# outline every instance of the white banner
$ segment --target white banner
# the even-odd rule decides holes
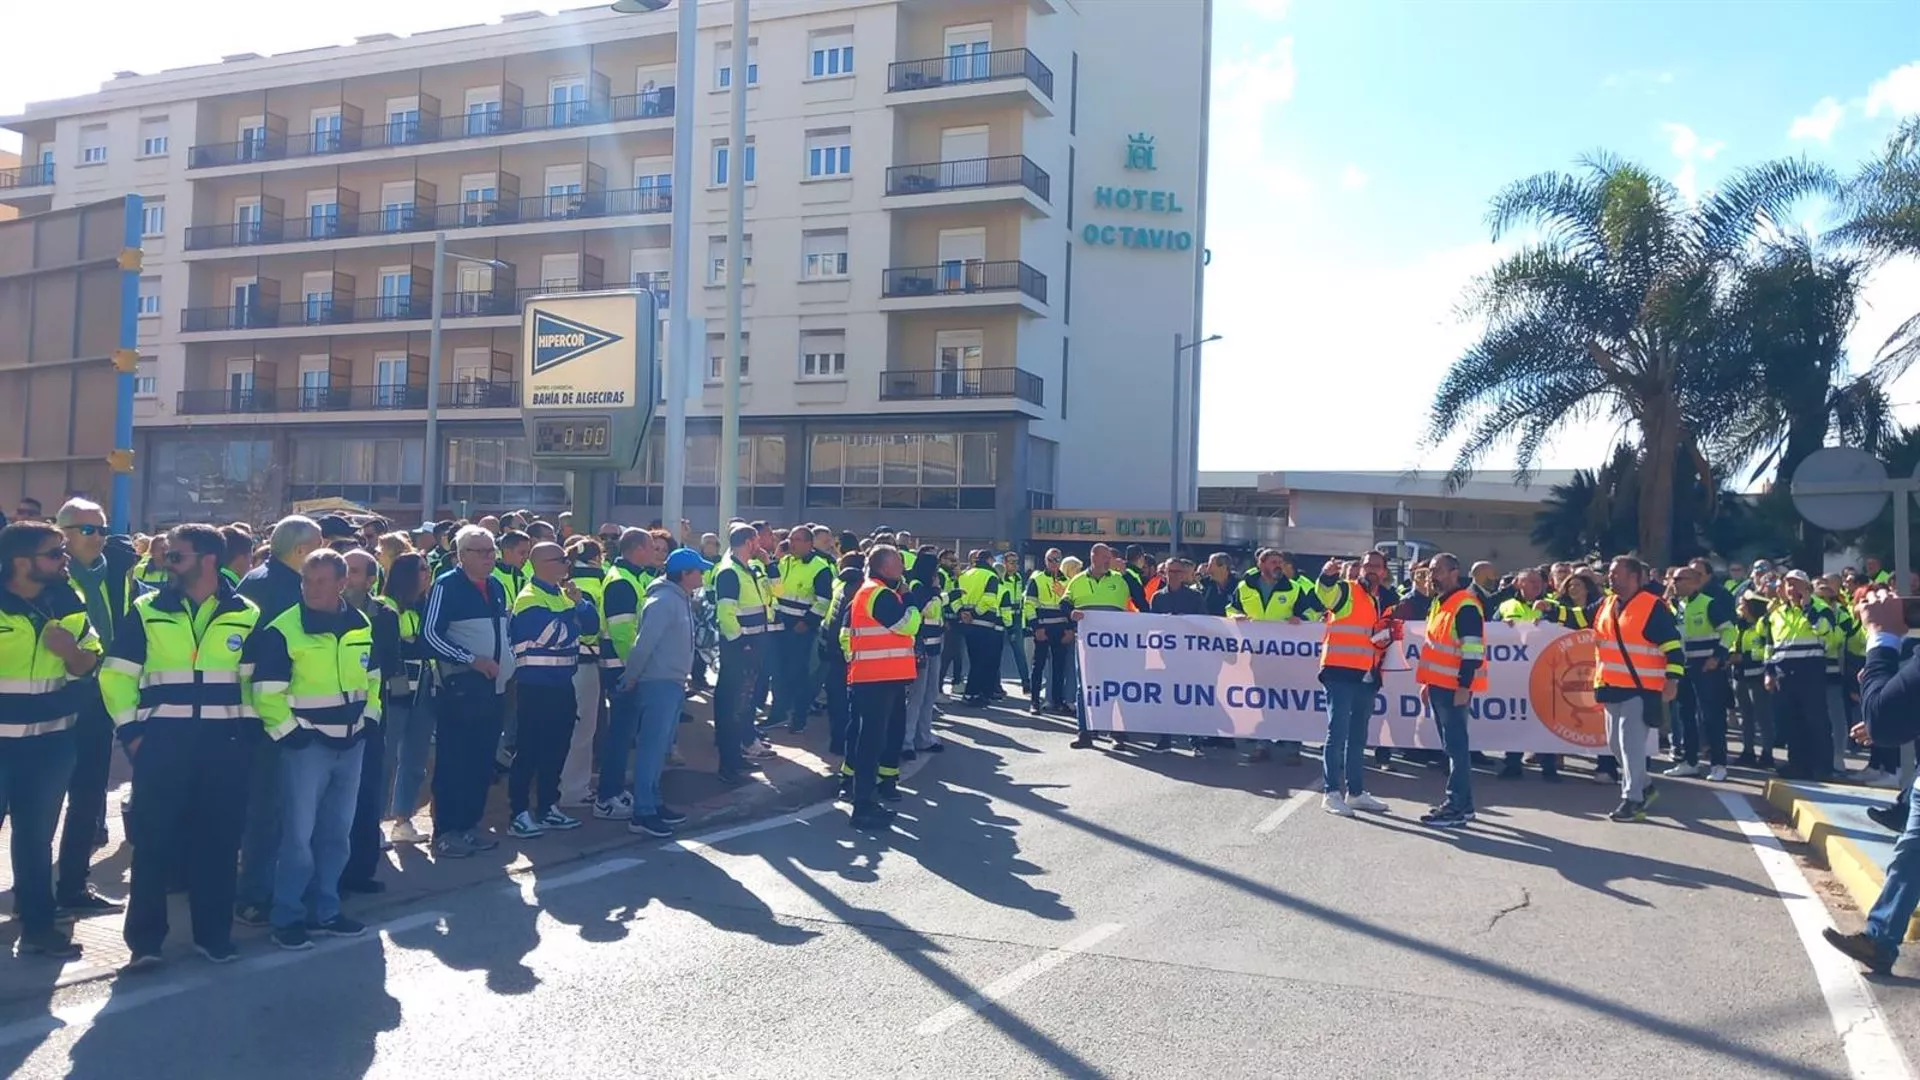
[[[1077,625],[1076,645],[1088,726],[1093,730],[1321,742],[1326,733],[1326,697],[1318,676],[1323,624],[1240,621],[1207,616],[1177,616],[1091,611]],[[1556,752],[1590,756],[1607,752],[1604,712],[1593,698],[1594,649],[1592,631],[1571,631],[1554,625],[1489,623],[1486,628],[1489,692],[1475,695],[1470,712],[1471,747],[1487,751]],[[1439,749],[1438,727],[1423,709],[1414,675],[1425,624],[1411,622],[1389,653],[1376,694],[1369,745]]]

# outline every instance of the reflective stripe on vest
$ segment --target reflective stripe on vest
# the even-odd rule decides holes
[[[848,670],[847,679],[850,684],[884,682],[905,682],[913,680],[917,674],[913,634],[877,623],[872,610],[879,593],[890,588],[877,580],[869,579],[860,588],[852,600],[847,631]],[[907,621],[912,622],[910,611]]]
[[[1713,626],[1709,612],[1711,605],[1706,594],[1697,593],[1682,600],[1677,607],[1676,614],[1679,618],[1684,652],[1688,660],[1702,660],[1712,657],[1720,643],[1720,634]]]
[[[1595,623],[1596,672],[1595,687],[1659,692],[1664,689],[1668,676],[1665,652],[1647,639],[1647,621],[1659,600],[1651,593],[1642,591],[1623,606],[1617,596],[1608,598],[1602,605]]]
[[[1293,583],[1284,580],[1277,582],[1271,593],[1263,600],[1258,586],[1243,578],[1236,589],[1240,611],[1254,621],[1278,621],[1293,617],[1296,597]]]
[[[1458,638],[1456,623],[1459,612],[1469,606],[1483,610],[1471,587],[1457,590],[1430,611],[1426,624],[1426,642],[1420,647],[1416,683],[1446,689],[1460,689],[1459,675],[1462,662],[1469,658],[1479,660],[1470,689],[1474,692],[1485,692],[1489,685],[1488,666],[1485,661],[1484,645],[1481,641],[1465,642]]]
[[[251,668],[242,661],[242,646],[258,625],[259,609],[243,598],[230,598],[228,609],[215,612],[199,633],[195,632],[195,613],[190,610],[173,610],[159,606],[160,593],[148,593],[135,600],[133,611],[140,620],[146,646],[144,661],[140,664],[108,658],[100,678],[103,701],[116,726],[138,719],[193,717],[224,719],[255,715],[246,704],[244,686]]]
[[[766,632],[768,619],[766,597],[762,587],[765,578],[751,568],[737,563],[729,555],[718,569],[720,573],[732,573],[736,581],[738,597],[731,601],[720,600],[716,603],[731,602],[735,604],[734,615],[739,627],[739,637],[757,635]]]
[[[1372,596],[1365,588],[1348,581],[1347,614],[1328,622],[1322,646],[1322,668],[1340,668],[1370,672],[1377,666],[1384,650],[1373,643],[1373,636],[1382,626],[1381,614]]]

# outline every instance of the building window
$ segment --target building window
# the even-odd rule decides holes
[[[810,280],[844,278],[849,274],[848,235],[846,229],[809,231],[803,234],[803,278]]]
[[[1028,467],[1027,472],[1028,508],[1032,510],[1045,510],[1054,508],[1057,444],[1049,440],[1029,436],[1028,442]]]
[[[139,284],[138,301],[138,313],[140,317],[159,317],[161,310],[160,279],[156,277],[142,277]]]
[[[421,497],[424,440],[420,438],[303,437],[293,441],[293,459],[288,486],[288,499],[341,498],[367,505],[417,503]],[[453,443],[471,440],[448,440],[450,455]],[[457,503],[460,496],[448,496]],[[451,457],[448,472],[453,473]]]
[[[709,335],[707,352],[709,358],[706,381],[711,384],[721,384],[728,351],[726,335]],[[751,334],[743,334],[741,338],[740,378],[743,383],[750,380],[750,362]]]
[[[713,187],[724,186],[729,183],[730,151],[727,140],[716,140],[713,144],[712,164]],[[751,184],[756,181],[757,163],[757,154],[754,137],[749,136],[746,141],[743,183]]]
[[[81,128],[81,161],[82,165],[102,163],[107,160],[107,129],[105,125],[93,125]]]
[[[814,79],[848,75],[853,73],[854,46],[851,28],[830,31],[816,32],[810,35],[810,74]]]
[[[141,119],[140,123],[140,146],[139,157],[158,157],[167,155],[169,147],[169,132],[168,119],[162,118]]]
[[[731,42],[722,42],[717,45],[715,51],[716,89],[726,89],[732,86],[732,73],[733,47]],[[750,39],[748,43],[747,86],[758,86],[757,41]]]
[[[737,506],[778,507],[783,506],[786,475],[786,443],[783,435],[741,435],[738,449],[740,485],[737,489]],[[685,443],[684,501],[686,506],[717,507],[719,443],[718,433],[688,433]],[[626,505],[660,505],[662,500],[664,435],[659,426],[654,427],[642,452],[639,468],[621,474],[616,478],[615,503]]]
[[[807,175],[811,178],[842,177],[850,174],[851,168],[850,147],[850,131],[846,129],[835,129],[807,133]]]
[[[846,340],[844,331],[808,331],[801,334],[801,377],[808,379],[843,379],[845,375]]]
[[[152,467],[140,470],[149,478],[145,513],[150,524],[162,526],[188,521],[266,521],[285,513],[286,502],[275,489],[281,470],[272,459],[272,442],[264,440],[156,439],[152,446]]]
[[[992,432],[931,434],[915,433],[813,435],[809,447],[806,505],[811,508],[994,509],[997,477],[997,438]]]
[[[157,363],[152,357],[140,357],[135,375],[135,397],[149,398],[157,396]]]
[[[709,237],[710,264],[709,285],[724,285],[727,281],[728,237],[722,235]],[[751,284],[753,280],[753,241],[751,235],[742,237],[743,284]]]
[[[157,199],[151,199],[144,202],[142,210],[142,236],[147,237],[159,237],[164,235],[165,227],[165,203]]]
[[[565,473],[532,465],[524,435],[501,437],[460,437],[447,439],[444,502],[456,505],[464,500],[474,507],[523,506],[531,508],[560,508],[566,505]]]

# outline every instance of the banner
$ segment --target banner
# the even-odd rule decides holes
[[[1318,676],[1323,624],[1242,621],[1206,616],[1175,616],[1089,610],[1077,625],[1077,649],[1086,722],[1091,730],[1324,742],[1326,698]],[[1545,624],[1486,624],[1489,692],[1474,695],[1470,711],[1470,743],[1474,750],[1566,753],[1589,756],[1607,753],[1605,716],[1591,692],[1595,657],[1592,633]],[[1437,749],[1441,747],[1437,726],[1425,712],[1414,676],[1425,623],[1409,623],[1389,651],[1376,695],[1369,745]]]

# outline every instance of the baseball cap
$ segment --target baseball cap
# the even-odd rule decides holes
[[[668,575],[677,575],[690,570],[696,570],[704,574],[714,565],[692,549],[682,547],[675,550],[668,555],[665,565],[665,570]]]
[[[1795,580],[1808,583],[1812,583],[1809,576],[1803,569],[1791,569],[1784,576],[1786,580]]]
[[[423,521],[410,531],[415,535],[421,535],[436,533],[437,526],[435,522],[431,521]]]
[[[347,518],[339,515],[327,515],[318,521],[323,538],[348,538],[355,537],[357,533],[352,524]]]

